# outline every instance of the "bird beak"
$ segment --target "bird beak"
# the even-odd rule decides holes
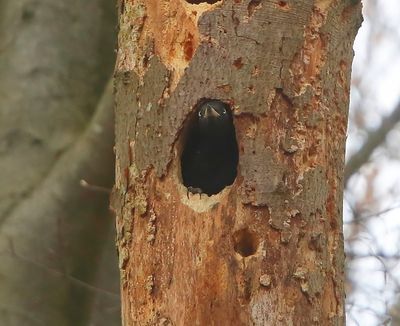
[[[205,109],[205,118],[211,117],[218,118],[220,115],[221,114],[217,112],[212,106],[208,104]]]

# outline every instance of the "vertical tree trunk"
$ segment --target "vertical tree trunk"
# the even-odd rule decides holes
[[[344,325],[344,315],[342,210],[343,164],[353,40],[361,20],[359,2],[327,0],[313,1],[242,0],[218,1],[150,0],[120,1],[119,40],[116,70],[116,181],[112,202],[117,214],[117,240],[120,261],[123,317],[124,325],[312,325]],[[190,119],[198,101],[205,98],[222,100],[232,106],[239,150],[238,174],[234,183],[215,196],[189,194],[181,182],[180,157]]]

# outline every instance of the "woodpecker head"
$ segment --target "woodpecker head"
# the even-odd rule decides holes
[[[230,113],[229,106],[223,102],[218,100],[208,100],[201,104],[198,110],[198,119],[200,128],[203,129],[207,128],[208,129],[221,129],[223,130],[226,125],[231,125],[232,118]]]

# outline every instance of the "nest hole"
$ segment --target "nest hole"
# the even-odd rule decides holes
[[[226,187],[232,185],[237,175],[237,168],[239,156],[235,128],[231,109],[228,104],[217,99],[201,99],[194,107],[192,116],[186,122],[184,136],[182,137],[181,168],[182,183],[192,194],[206,194],[209,196],[219,193]]]

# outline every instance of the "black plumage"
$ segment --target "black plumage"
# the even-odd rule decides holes
[[[236,178],[238,159],[238,148],[231,110],[227,104],[218,100],[206,100],[201,103],[196,111],[196,115],[188,132],[181,159],[181,166],[183,183],[192,193],[204,193],[210,196],[219,192],[225,187],[232,184]]]

